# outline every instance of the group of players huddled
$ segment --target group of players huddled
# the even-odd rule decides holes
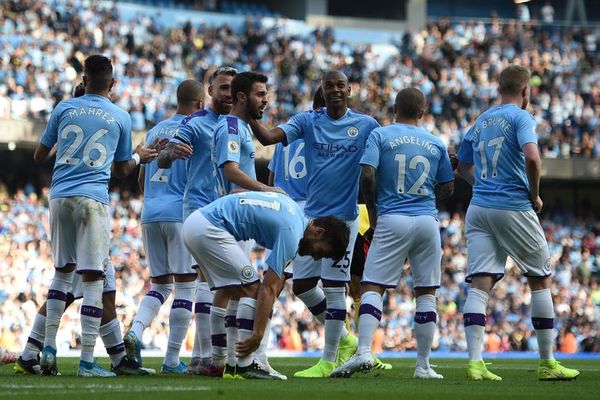
[[[286,279],[293,279],[293,290],[325,329],[323,355],[315,365],[293,375],[302,378],[346,377],[375,368],[392,368],[371,354],[373,338],[381,318],[384,290],[397,286],[405,261],[409,260],[416,303],[414,330],[418,347],[414,378],[443,379],[428,362],[437,323],[436,290],[440,284],[442,252],[435,200],[453,195],[455,171],[473,187],[473,197],[467,213],[468,281],[471,285],[464,308],[464,321],[469,357],[467,379],[500,381],[500,377],[488,370],[481,356],[488,296],[496,281],[502,278],[508,255],[514,260],[532,287],[532,321],[540,349],[539,380],[575,379],[580,372],[564,367],[552,357],[554,315],[547,244],[537,216],[542,208],[539,185],[541,167],[533,118],[527,112],[530,72],[517,65],[508,66],[499,77],[500,103],[483,113],[467,133],[457,157],[450,157],[442,141],[418,125],[427,108],[423,94],[415,88],[402,89],[395,98],[395,123],[382,127],[371,117],[348,108],[350,85],[342,71],[325,71],[315,95],[314,109],[294,115],[288,122],[270,130],[259,122],[269,101],[266,75],[217,67],[207,79],[210,101],[204,101],[205,85],[189,79],[177,86],[177,113],[148,131],[146,142],[132,153],[130,116],[108,100],[115,81],[110,59],[94,54],[85,60],[82,94],[57,105],[35,152],[35,162],[43,163],[56,153],[50,196],[51,242],[56,270],[45,302],[36,316],[27,344],[14,368],[20,373],[57,375],[56,334],[62,313],[77,298],[82,298],[80,376],[146,375],[154,371],[142,366],[141,339],[166,299],[172,294],[168,346],[161,372],[175,374],[190,373],[214,377],[256,379],[288,379],[271,367],[266,355],[271,311]],[[144,194],[141,229],[153,283],[124,337],[116,318],[114,269],[109,261],[110,221],[108,186],[109,176],[126,177],[141,164],[138,182]],[[361,281],[350,285],[358,314],[357,337],[346,328],[346,291],[352,263],[359,264],[364,261]],[[254,137],[264,145],[276,144],[268,186],[256,180]],[[191,362],[186,366],[178,356],[193,314],[197,332]],[[248,258],[254,242],[269,250],[266,271],[260,276]],[[111,371],[98,366],[93,356],[96,337],[100,336],[111,359]],[[360,190],[367,206],[359,219],[357,203]]]

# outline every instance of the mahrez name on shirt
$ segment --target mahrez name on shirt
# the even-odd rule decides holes
[[[82,107],[78,110],[76,109],[68,111],[68,116],[71,118],[82,116],[92,116],[101,118],[109,124],[117,121],[112,115],[105,111],[101,108],[91,107]]]

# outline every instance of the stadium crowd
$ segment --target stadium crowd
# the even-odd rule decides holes
[[[20,350],[25,342],[38,307],[44,300],[53,271],[52,257],[48,239],[48,189],[43,189],[40,197],[30,189],[20,190],[11,196],[0,184],[0,347]],[[558,350],[566,352],[600,352],[600,331],[596,321],[600,320],[600,230],[595,226],[558,214],[543,221],[552,259],[557,335],[556,342]],[[111,260],[116,270],[118,316],[124,327],[129,327],[144,293],[149,287],[149,271],[143,250],[140,225],[141,199],[125,191],[111,193],[112,229]],[[466,345],[461,313],[466,296],[465,272],[466,262],[463,215],[440,213],[440,223],[443,242],[442,285],[438,291],[439,319],[439,332],[433,347],[440,351],[465,351]],[[485,345],[488,352],[518,351],[535,351],[537,346],[529,316],[530,292],[516,266],[510,265],[505,277],[497,286],[490,303]],[[293,351],[321,349],[323,340],[322,325],[316,324],[303,303],[293,295],[289,286],[275,305],[270,348]],[[397,290],[389,291],[384,303],[384,313],[374,346],[375,352],[414,350],[416,345],[412,332],[414,309],[410,278],[407,269]],[[79,347],[80,329],[78,307],[72,305],[63,317],[56,343],[62,349]],[[167,325],[169,306],[165,306],[143,339],[148,348],[166,349],[168,333]],[[259,267],[264,264],[264,251],[256,248],[252,257]],[[192,349],[193,327],[188,332],[185,347]]]
[[[24,0],[2,2],[0,6],[0,118],[27,119],[48,117],[54,105],[72,91],[81,73],[84,57],[91,52],[111,55],[118,83],[113,92],[115,102],[131,113],[133,130],[145,130],[164,118],[174,105],[173,90],[179,82],[191,75],[201,80],[211,65],[231,64],[242,70],[255,70],[268,74],[273,92],[267,118],[270,125],[281,122],[292,114],[308,108],[320,71],[327,68],[340,69],[347,74],[353,85],[352,107],[375,116],[383,125],[390,121],[392,94],[404,87],[417,86],[427,95],[430,112],[423,123],[426,128],[438,135],[450,146],[458,144],[473,119],[497,97],[495,81],[501,69],[511,62],[521,63],[532,70],[531,112],[538,123],[541,150],[546,158],[600,157],[600,72],[599,31],[577,29],[564,31],[527,22],[491,23],[473,22],[451,23],[444,21],[432,22],[420,31],[404,33],[396,45],[399,54],[385,58],[368,45],[352,45],[336,40],[333,29],[317,29],[305,36],[291,35],[284,18],[267,28],[259,19],[248,19],[241,33],[226,25],[215,27],[187,23],[174,29],[167,29],[149,17],[141,17],[127,22],[120,19],[118,9],[92,1],[70,0]]]

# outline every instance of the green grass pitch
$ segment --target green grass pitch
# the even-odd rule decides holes
[[[470,382],[465,379],[465,360],[447,359],[432,359],[432,363],[437,364],[436,370],[446,377],[441,381],[421,381],[412,378],[414,359],[391,359],[394,369],[387,371],[374,371],[368,374],[356,374],[352,379],[293,379],[293,372],[311,365],[317,360],[304,358],[273,358],[270,364],[291,378],[286,382],[225,380],[194,376],[155,375],[146,377],[76,378],[77,359],[58,359],[62,377],[44,377],[15,375],[11,365],[0,367],[0,399],[55,399],[59,400],[134,399],[192,399],[196,400],[211,399],[235,400],[266,399],[284,400],[295,399],[320,400],[354,399],[373,400],[404,399],[451,400],[480,399],[558,399],[565,400],[600,399],[600,360],[568,360],[563,363],[567,366],[580,369],[581,375],[573,382],[539,382],[536,377],[537,360],[492,360],[489,369],[503,377],[503,382]],[[159,370],[161,359],[146,359],[145,366]],[[99,364],[108,365],[108,359],[100,359]]]

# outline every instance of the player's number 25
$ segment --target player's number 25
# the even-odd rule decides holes
[[[82,155],[84,164],[91,168],[99,168],[103,166],[107,159],[107,149],[99,140],[108,133],[108,129],[98,129],[88,140],[83,149]],[[71,124],[63,128],[60,133],[60,138],[66,140],[71,136],[75,136],[74,140],[71,144],[57,160],[57,164],[77,165],[82,159],[73,156],[82,144],[84,137],[83,129],[77,125]],[[95,149],[96,154],[96,158],[92,158],[92,153]]]

